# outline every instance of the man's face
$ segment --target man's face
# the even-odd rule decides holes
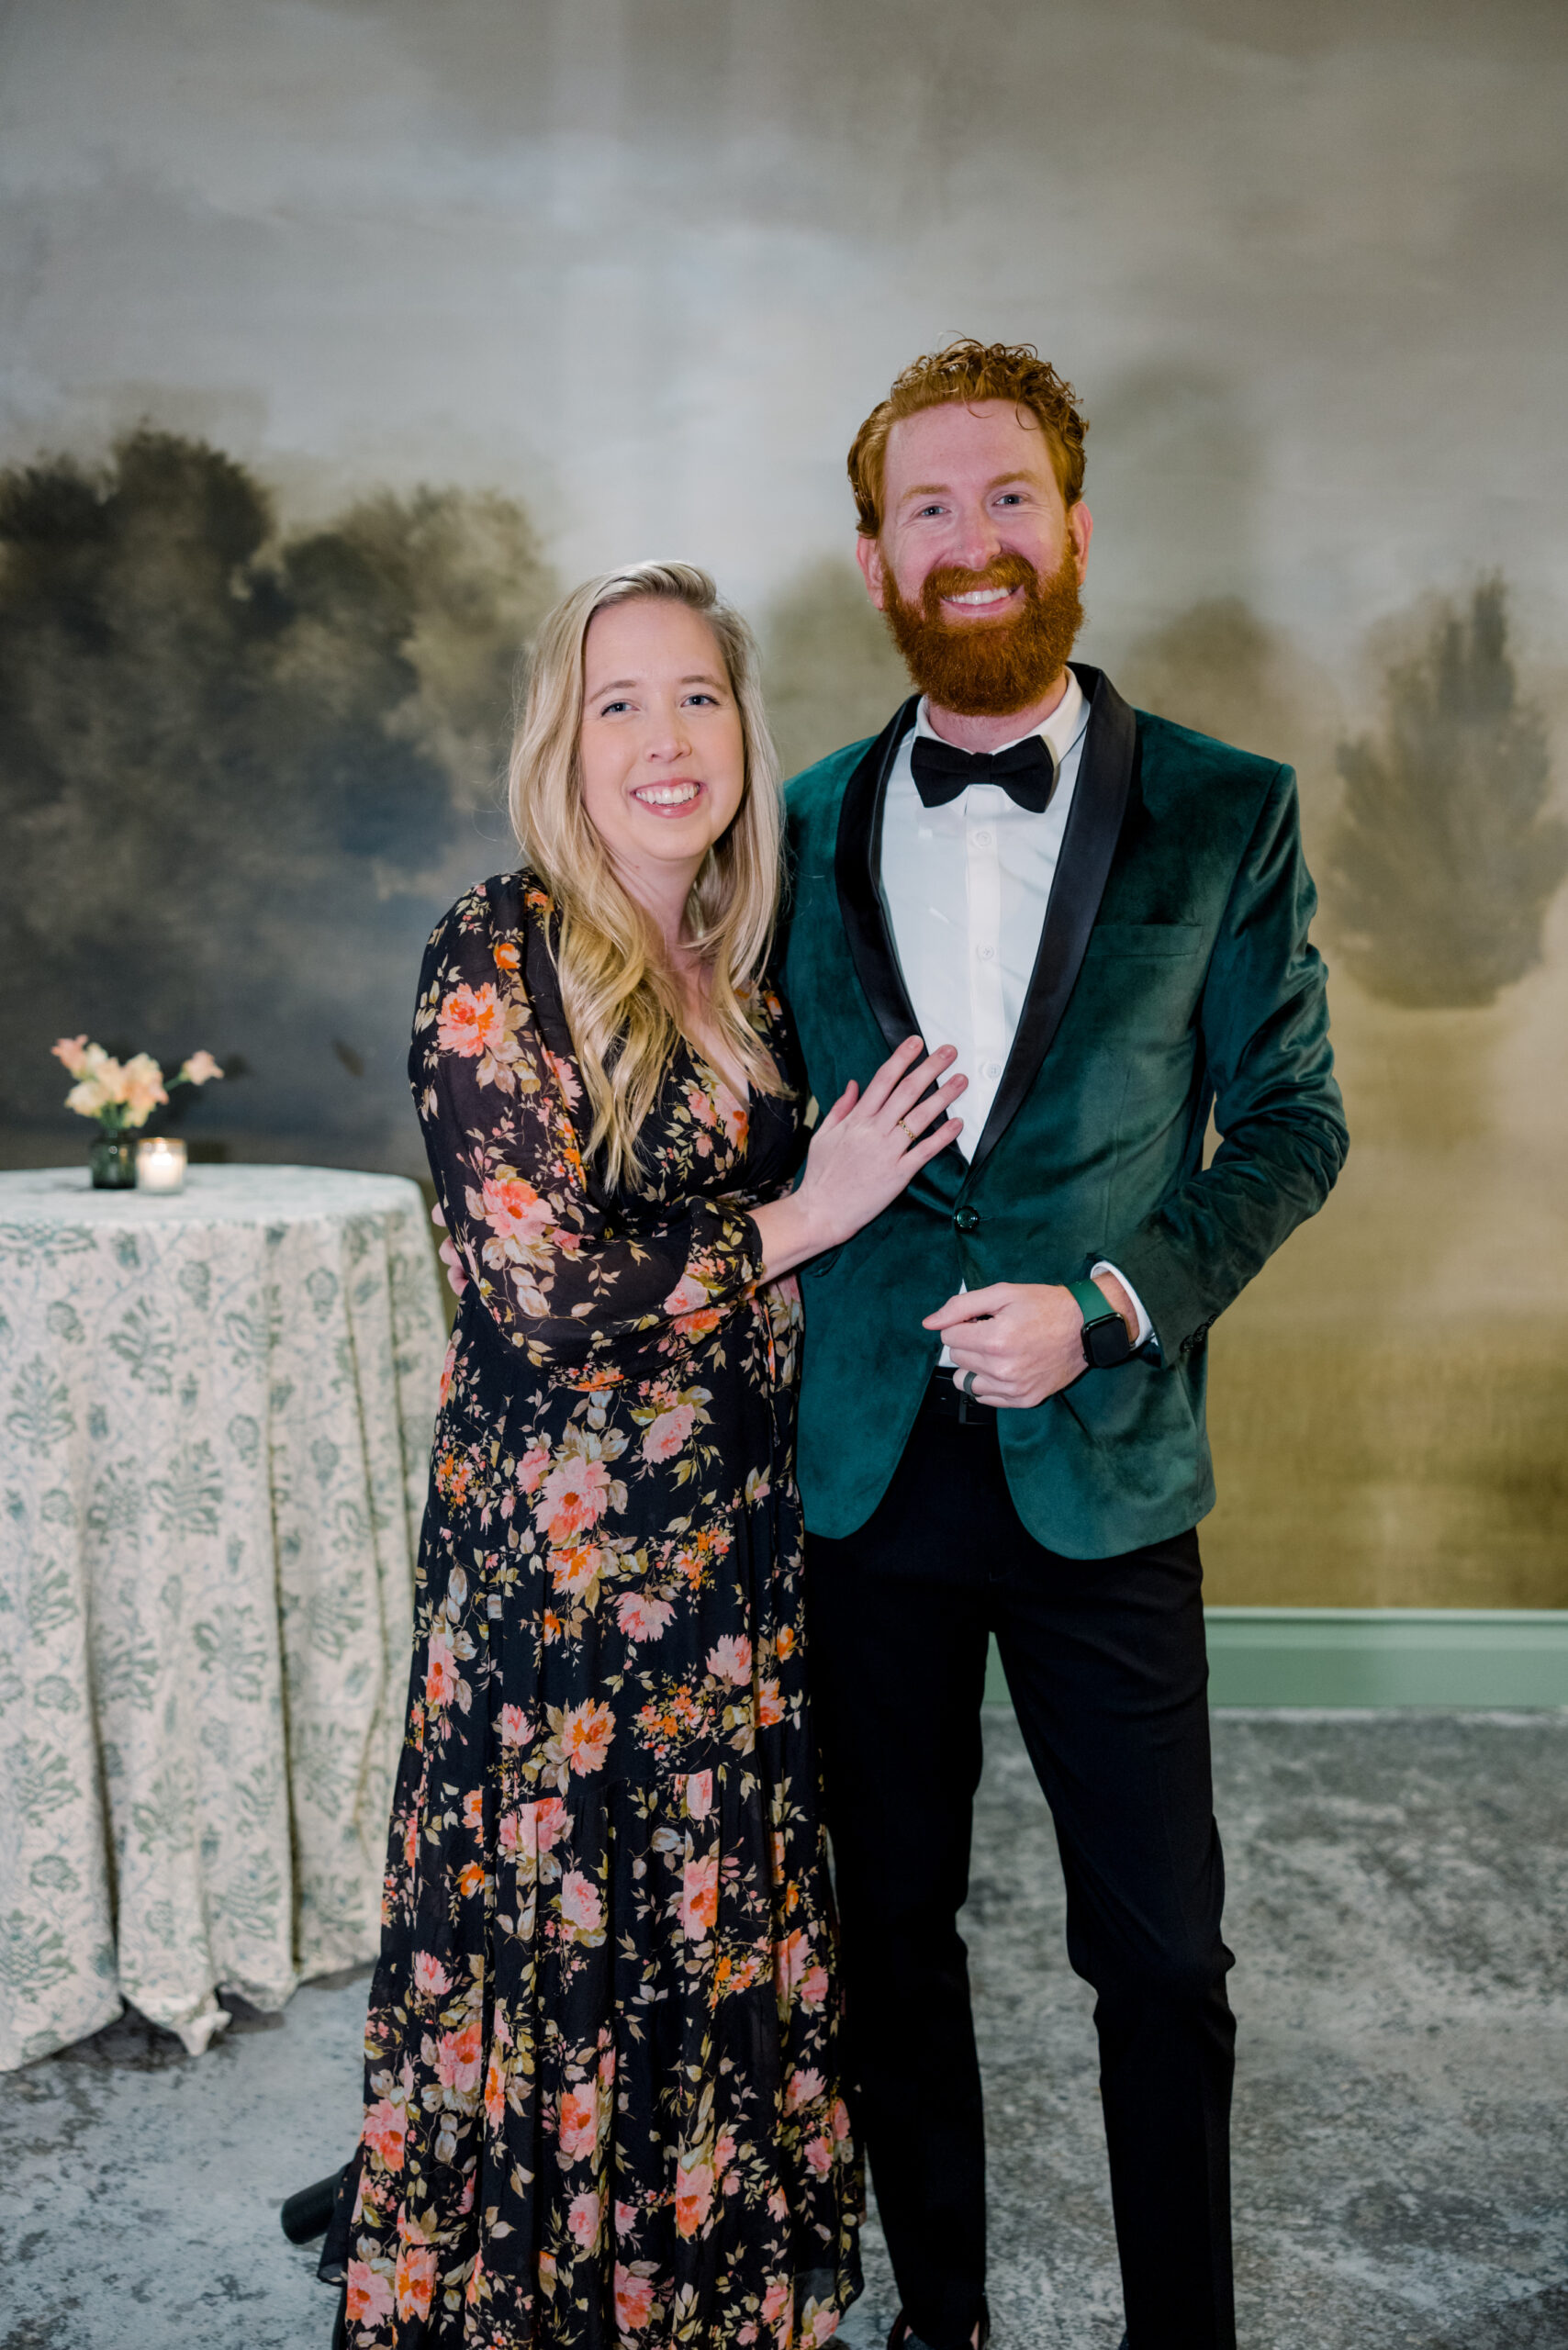
[[[944,708],[991,714],[1022,710],[1042,698],[1059,673],[1082,617],[1078,597],[1092,526],[1082,502],[1068,509],[1053,468],[1048,442],[1033,414],[1003,400],[926,409],[894,425],[885,453],[882,531],[879,539],[860,539],[857,552],[873,602],[886,614],[917,686]]]

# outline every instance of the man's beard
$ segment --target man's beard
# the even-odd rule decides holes
[[[1001,716],[1021,711],[1042,698],[1063,667],[1083,622],[1074,542],[1069,537],[1058,572],[1043,583],[1036,568],[1018,554],[1003,554],[980,574],[943,566],[925,579],[918,603],[904,602],[889,568],[884,572],[885,618],[915,687],[937,707],[971,716]],[[941,599],[991,587],[1024,588],[1024,608],[1011,620],[950,623],[941,612]]]

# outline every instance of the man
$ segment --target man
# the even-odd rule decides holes
[[[961,1938],[988,1639],[994,1633],[1024,1738],[1054,1818],[1067,1885],[1070,1961],[1095,1988],[1103,2107],[1130,2350],[1233,2344],[1226,2136],[1235,2031],[1225,1991],[1221,1855],[1212,1809],[1197,1523],[1215,1499],[1204,1423],[1206,1338],[1214,1320],[1331,1187],[1347,1151],[1292,772],[1128,708],[1102,672],[1069,662],[1092,525],[1082,498],[1084,424],[1069,386],[1028,348],[962,342],[912,365],[864,425],[850,454],[862,570],[917,688],[878,739],[825,758],[789,789],[794,895],[783,971],[815,1096],[828,1102],[911,1035],[958,1046],[965,1131],[871,1226],[806,1270],[807,1339],[800,1432],[815,1700],[835,1854],[857,2117],[903,2305],[890,2350],[963,2350],[986,2339],[982,2105]],[[1222,1139],[1204,1166],[1210,1107]]]

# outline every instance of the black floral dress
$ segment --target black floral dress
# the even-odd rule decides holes
[[[743,1106],[694,1053],[677,1063],[644,1140],[652,1192],[606,1199],[583,1164],[584,1096],[559,1002],[548,895],[526,870],[472,890],[438,925],[424,959],[410,1066],[460,1306],[444,1376],[420,1564],[413,1684],[389,1841],[382,1952],[370,1998],[364,2137],[340,2210],[353,2344],[622,2349],[822,2343],[856,2291],[859,2178],[838,2073],[834,1927],[805,1689],[800,1518],[791,1453],[801,1307],[792,1280],[759,1286],[760,1246],[746,1207],[783,1188],[799,1152],[800,1102],[760,1097]],[[762,990],[753,1017],[784,1069],[793,1054],[781,1005]]]

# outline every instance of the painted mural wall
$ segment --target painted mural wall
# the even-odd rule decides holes
[[[193,1106],[185,1131],[210,1151],[420,1170],[402,1061],[420,940],[458,888],[510,858],[497,782],[521,648],[557,588],[606,563],[663,551],[706,562],[758,621],[787,766],[879,727],[904,686],[854,572],[843,451],[898,364],[956,330],[1034,340],[1074,379],[1091,419],[1087,498],[1097,520],[1083,646],[1137,702],[1298,766],[1354,1147],[1338,1192],[1217,1327],[1211,1352],[1221,1505],[1204,1532],[1213,1597],[1305,1603],[1568,1606],[1568,998],[1565,348],[1560,327],[1568,18],[1537,0],[1103,0],[1083,6],[864,0],[255,0],[241,11],[180,0],[10,0],[0,27],[0,1156],[39,1165],[82,1155],[48,1046],[62,1031],[239,1065]]]

